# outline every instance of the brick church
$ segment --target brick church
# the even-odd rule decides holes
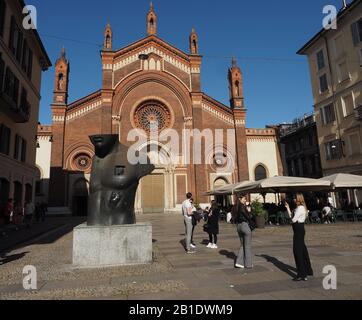
[[[104,47],[101,52],[103,81],[101,89],[77,101],[68,103],[68,95],[70,64],[63,49],[55,65],[54,101],[51,106],[52,114],[52,126],[39,126],[38,135],[38,166],[41,172],[42,180],[37,192],[39,197],[44,197],[51,207],[68,208],[75,214],[81,214],[86,212],[90,172],[94,151],[89,139],[90,134],[119,134],[121,144],[130,145],[127,139],[128,132],[134,128],[139,128],[149,132],[150,120],[156,118],[160,131],[171,128],[177,131],[181,140],[183,129],[200,129],[222,130],[234,129],[236,152],[235,164],[231,170],[229,166],[223,168],[229,153],[226,145],[222,146],[223,153],[213,154],[213,149],[203,156],[213,159],[209,164],[183,164],[183,153],[178,154],[181,160],[176,165],[166,160],[170,155],[162,143],[149,140],[144,150],[149,151],[149,144],[156,143],[159,154],[155,172],[141,181],[136,200],[136,211],[140,213],[165,212],[178,212],[186,193],[190,191],[198,203],[206,205],[210,199],[202,195],[206,191],[225,184],[282,174],[282,165],[280,160],[275,131],[271,129],[246,129],[247,110],[244,102],[242,73],[234,58],[228,73],[230,97],[230,106],[224,105],[202,91],[200,77],[202,61],[202,56],[199,51],[199,40],[196,32],[193,28],[189,38],[189,53],[183,52],[157,36],[157,16],[152,3],[147,16],[147,37],[120,49],[114,47],[111,25],[107,24],[104,35]],[[228,199],[218,199],[225,205]],[[150,159],[155,158],[150,154]]]

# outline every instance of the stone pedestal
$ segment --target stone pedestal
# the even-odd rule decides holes
[[[105,227],[95,227],[84,224],[79,226],[74,229],[73,242],[73,266],[83,268],[92,268],[131,265],[145,264],[152,263],[152,224],[142,223],[140,224]]]

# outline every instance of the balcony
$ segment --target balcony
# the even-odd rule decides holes
[[[355,115],[358,120],[362,120],[362,105],[359,105],[355,110]]]
[[[306,114],[304,117],[300,118],[294,120],[292,124],[286,125],[280,131],[281,138],[286,136],[294,133],[303,128],[305,128],[311,126],[316,123],[315,115],[313,113],[311,114]]]
[[[0,112],[2,112],[12,119],[15,123],[25,123],[29,121],[30,117],[30,104],[26,101],[20,104],[20,106],[17,106],[15,102],[5,94],[2,92],[0,92]]]

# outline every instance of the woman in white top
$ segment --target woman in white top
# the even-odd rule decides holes
[[[313,272],[309,256],[308,250],[305,244],[305,222],[308,216],[308,210],[304,198],[303,194],[297,194],[295,201],[297,206],[298,207],[294,210],[294,214],[292,214],[289,204],[285,203],[287,209],[291,220],[292,218],[294,235],[293,240],[293,249],[297,270],[297,277],[293,280],[298,281],[308,281],[307,276],[313,276]]]

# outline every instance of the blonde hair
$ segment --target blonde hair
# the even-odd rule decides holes
[[[303,206],[305,208],[306,212],[306,217],[308,217],[308,211],[309,211],[306,204],[305,199],[303,195],[304,194],[298,193],[297,192],[296,198],[296,202],[297,206]]]

